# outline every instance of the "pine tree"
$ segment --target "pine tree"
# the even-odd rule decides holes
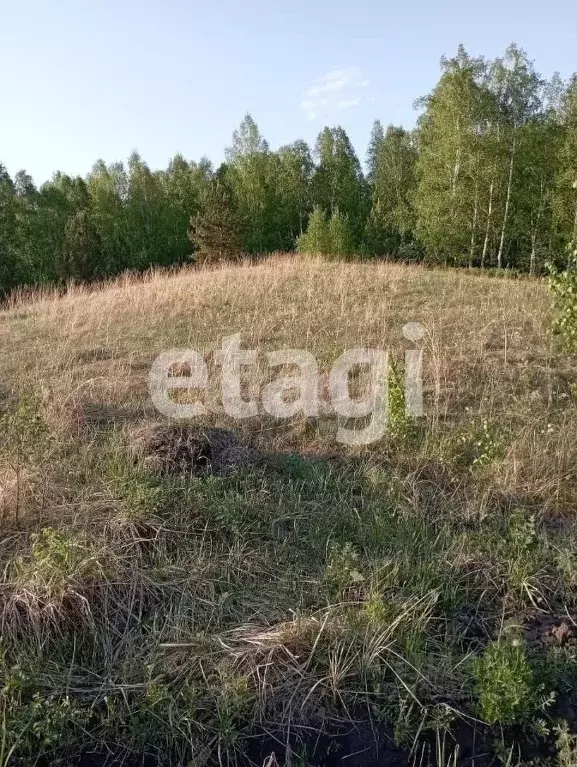
[[[243,254],[243,235],[242,220],[234,207],[231,193],[221,181],[215,181],[206,192],[199,212],[191,217],[188,235],[194,249],[193,259],[199,264],[219,262],[225,260],[239,260]]]

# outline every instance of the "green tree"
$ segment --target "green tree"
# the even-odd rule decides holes
[[[561,101],[559,117],[561,129],[560,146],[558,156],[553,203],[556,226],[563,242],[577,243],[577,74],[575,74],[568,83]]]
[[[365,230],[365,249],[370,255],[381,256],[388,254],[396,255],[404,245],[412,240],[415,226],[414,198],[416,190],[416,167],[417,153],[411,134],[400,127],[389,126],[385,135],[378,120],[373,127],[367,160],[371,207]]]
[[[129,267],[139,269],[146,269],[155,265],[166,265],[170,263],[170,246],[165,229],[166,217],[165,197],[160,174],[153,173],[137,152],[133,152],[128,161],[127,195],[125,204],[126,240],[130,250]]]
[[[243,234],[242,219],[235,209],[232,195],[225,182],[217,179],[208,188],[203,198],[200,211],[191,217],[188,235],[194,249],[194,259],[198,264],[240,259],[243,254]]]
[[[47,182],[41,186],[38,200],[35,227],[35,249],[38,254],[38,269],[43,275],[46,282],[59,280],[66,276],[60,270],[66,259],[64,252],[67,222],[79,211],[88,211],[90,207],[90,197],[85,180],[79,177],[74,178],[62,173],[56,173],[51,181]]]
[[[461,45],[455,58],[441,60],[443,72],[439,82],[431,94],[422,101],[425,111],[420,119],[418,132],[419,154],[417,165],[418,186],[415,199],[417,233],[432,258],[455,264],[471,262],[479,223],[479,202],[482,194],[480,168],[481,138],[486,128],[487,114],[485,109],[488,99],[483,86],[485,64],[482,59],[473,59]]]
[[[366,187],[359,160],[344,129],[339,126],[335,128],[324,128],[317,140],[315,152],[317,163],[312,180],[312,198],[314,205],[318,206],[329,216],[337,209],[347,217],[356,246],[361,243],[367,212],[367,196]]]
[[[513,232],[516,236],[517,261],[516,266],[527,269],[531,275],[542,269],[545,262],[551,260],[555,239],[554,204],[554,194],[561,135],[560,127],[555,120],[553,115],[542,115],[523,126],[519,142],[518,192],[512,225]]]
[[[308,254],[315,254],[324,255],[330,253],[331,249],[329,226],[325,213],[320,206],[315,206],[309,218],[307,229],[297,239],[296,247],[298,252]]]
[[[309,146],[303,141],[297,141],[292,144],[280,148],[277,153],[276,190],[277,209],[276,226],[279,237],[279,249],[284,250],[294,249],[297,236],[302,232],[311,210],[311,181],[314,167]]]
[[[164,195],[164,208],[162,216],[162,229],[166,242],[166,259],[168,263],[178,264],[186,260],[190,254],[190,244],[187,234],[187,230],[190,217],[196,215],[200,210],[202,198],[211,182],[213,173],[211,163],[205,157],[198,163],[186,161],[182,155],[176,155],[170,162],[167,170],[161,173],[162,190]]]
[[[83,280],[88,280],[104,275],[102,260],[102,250],[99,236],[88,210],[84,209],[78,211],[72,215],[66,224],[63,243],[60,274],[63,279],[77,278]]]
[[[499,110],[499,133],[507,153],[507,164],[504,201],[497,257],[497,267],[502,269],[508,230],[518,184],[517,167],[524,126],[539,113],[542,103],[542,90],[544,82],[536,72],[533,65],[523,50],[512,44],[507,50],[502,58],[498,58],[492,65],[490,71],[490,87],[497,99]]]
[[[19,282],[21,275],[21,267],[16,240],[16,195],[13,181],[4,166],[0,163],[0,296],[5,294]]]
[[[103,252],[103,256],[110,274],[114,274],[133,265],[131,261],[131,250],[130,235],[128,226],[126,204],[128,196],[128,178],[123,163],[116,163],[108,166],[100,159],[93,167],[87,179],[87,187],[90,198],[90,207],[93,219],[101,240]]]
[[[278,197],[276,184],[277,158],[270,151],[267,143],[261,135],[257,125],[251,115],[247,114],[234,134],[232,144],[225,152],[228,169],[228,182],[233,192],[237,209],[244,222],[243,249],[249,253],[255,253],[271,251],[281,247],[281,240],[276,226],[280,204]]]
[[[329,239],[328,250],[329,254],[338,257],[344,257],[352,255],[355,250],[354,241],[350,226],[346,216],[336,208],[331,215],[328,230]]]

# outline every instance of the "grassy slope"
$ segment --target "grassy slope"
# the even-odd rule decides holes
[[[489,752],[495,738],[506,746],[534,742],[562,716],[572,724],[575,674],[574,624],[577,572],[572,514],[577,500],[575,360],[559,354],[550,336],[549,301],[544,283],[390,265],[321,263],[288,258],[260,264],[120,282],[96,292],[22,300],[0,315],[0,397],[33,390],[37,401],[4,425],[0,482],[2,581],[3,760],[12,745],[18,755],[78,753],[105,744],[114,754],[143,753],[221,764],[249,752],[258,765],[273,749],[282,763],[286,744],[310,740],[310,727],[334,731],[341,723],[365,720],[388,745],[395,740],[401,760],[429,758],[434,762]],[[409,430],[400,422],[394,435],[366,450],[342,448],[334,440],[335,421],[327,412],[316,422],[276,423],[262,416],[233,426],[248,435],[264,456],[256,465],[227,477],[167,479],[133,464],[125,445],[132,426],[157,418],[147,396],[147,371],[156,354],[176,346],[215,352],[224,336],[240,331],[244,345],[264,351],[293,346],[314,352],[324,374],[343,349],[358,346],[388,348],[402,360],[402,325],[409,320],[425,324],[426,420]],[[210,393],[211,423],[227,426],[214,386]],[[269,737],[260,755],[251,734]],[[264,367],[252,385],[267,381]]]

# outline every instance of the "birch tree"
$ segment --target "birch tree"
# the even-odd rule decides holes
[[[501,58],[496,59],[491,66],[490,86],[496,96],[499,108],[500,122],[498,129],[499,138],[506,150],[507,160],[504,184],[505,189],[497,257],[497,267],[502,269],[505,250],[507,231],[510,221],[513,200],[516,189],[516,173],[523,127],[538,113],[541,107],[543,82],[523,50],[512,44]]]

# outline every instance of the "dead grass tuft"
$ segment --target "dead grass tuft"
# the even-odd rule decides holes
[[[148,470],[171,475],[225,475],[249,466],[254,462],[256,454],[252,448],[229,430],[216,428],[201,428],[164,423],[142,426],[129,434],[129,444],[132,455],[139,460]]]

